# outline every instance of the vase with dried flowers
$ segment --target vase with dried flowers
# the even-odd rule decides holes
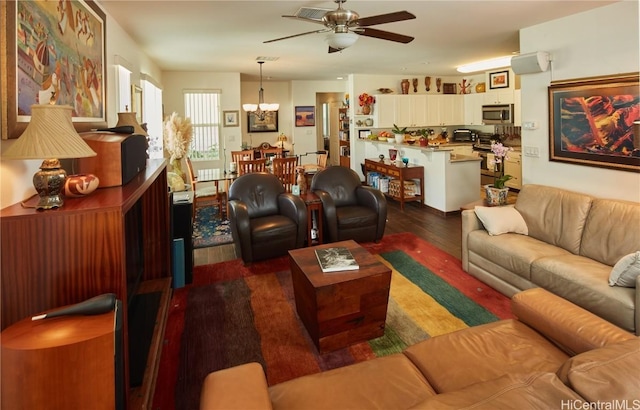
[[[163,137],[166,150],[170,156],[170,163],[174,171],[184,179],[186,178],[181,165],[182,158],[186,155],[192,139],[193,130],[190,118],[183,118],[174,112],[165,119],[163,126]]]
[[[362,114],[367,115],[371,114],[371,107],[375,102],[375,97],[370,95],[366,93],[364,93],[359,96],[359,104],[362,108]]]
[[[505,183],[509,180],[513,178],[511,175],[504,175],[504,163],[508,158],[508,153],[514,149],[510,147],[506,147],[501,143],[492,142],[491,146],[491,150],[493,154],[493,159],[488,163],[494,167],[494,181],[493,185],[485,185],[486,198],[489,205],[504,205],[507,203],[507,199],[509,188],[505,187]]]

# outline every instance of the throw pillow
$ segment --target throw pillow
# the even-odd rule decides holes
[[[610,286],[616,286],[636,288],[636,277],[640,275],[640,251],[636,251],[621,258],[614,266],[610,274],[609,281]]]
[[[174,192],[183,191],[186,189],[184,180],[183,180],[181,176],[174,172],[168,172],[167,175],[167,179],[169,188]]]
[[[516,233],[526,235],[528,235],[528,228],[522,216],[513,206],[491,207],[486,207],[476,206],[475,209],[476,214],[490,235],[494,236],[506,233]]]

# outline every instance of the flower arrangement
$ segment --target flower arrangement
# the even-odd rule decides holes
[[[163,138],[166,150],[170,155],[170,162],[176,172],[183,176],[181,165],[181,159],[186,155],[192,139],[193,132],[191,120],[188,118],[183,118],[174,112],[165,119],[163,126]]]
[[[491,146],[491,150],[494,155],[494,159],[489,164],[494,166],[494,182],[493,186],[498,189],[503,189],[507,181],[513,178],[511,175],[504,175],[504,162],[508,157],[508,152],[513,151],[513,148],[509,147],[505,147],[502,143],[498,143],[492,142]]]
[[[366,93],[364,93],[359,96],[359,105],[362,106],[369,106],[375,103],[375,97],[370,95]]]

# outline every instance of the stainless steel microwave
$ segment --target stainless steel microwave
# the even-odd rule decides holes
[[[514,104],[501,104],[499,105],[482,105],[482,119],[483,123],[487,125],[496,124],[513,124],[514,120]]]

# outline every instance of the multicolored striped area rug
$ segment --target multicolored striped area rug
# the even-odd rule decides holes
[[[175,291],[169,315],[153,404],[153,409],[194,409],[198,406],[203,379],[209,372],[253,361],[260,362],[265,369],[269,385],[306,375],[402,351],[407,346],[428,338],[467,327],[512,317],[508,298],[462,271],[460,261],[425,241],[409,233],[386,235],[379,244],[362,245],[393,269],[385,333],[382,337],[320,356],[296,313],[288,256],[252,264],[247,268],[238,260],[194,268],[194,284]]]

